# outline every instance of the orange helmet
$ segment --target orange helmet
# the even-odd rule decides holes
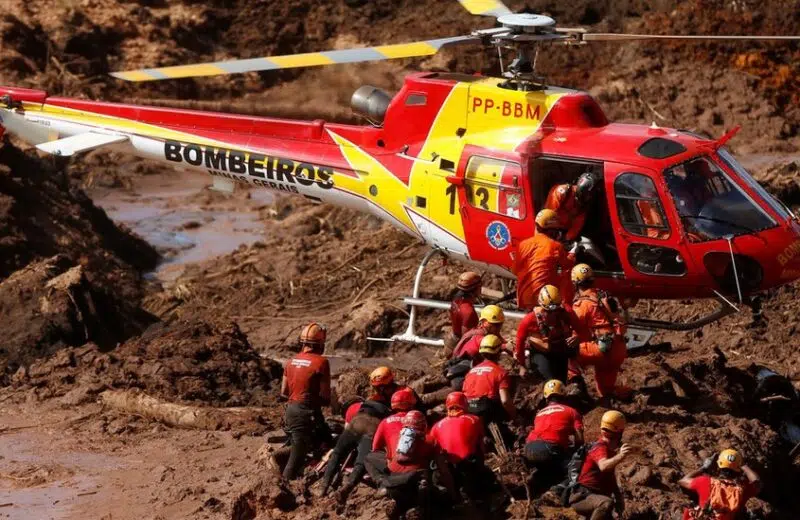
[[[402,426],[408,428],[412,429],[418,432],[423,433],[427,430],[427,422],[425,417],[420,411],[416,410],[411,410],[403,417],[402,422]]]
[[[536,227],[545,230],[558,230],[563,228],[556,212],[550,209],[543,209],[538,212],[535,219]]]
[[[447,396],[445,404],[448,415],[459,415],[468,410],[468,404],[466,396],[463,392],[457,392],[452,392]]]
[[[458,289],[465,291],[472,291],[476,289],[481,286],[482,280],[480,274],[470,271],[461,274],[458,279],[457,285]]]
[[[383,366],[381,366],[372,371],[370,375],[370,383],[373,387],[390,385],[394,380],[394,375],[390,368]]]
[[[315,322],[312,322],[303,328],[300,334],[299,340],[301,345],[319,346],[323,346],[326,340],[327,332],[325,327]]]
[[[418,402],[415,394],[411,388],[407,387],[403,387],[394,393],[391,398],[391,409],[395,411],[408,411],[414,408]]]

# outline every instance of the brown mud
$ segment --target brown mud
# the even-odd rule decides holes
[[[367,370],[379,364],[391,364],[406,382],[438,372],[435,349],[367,341],[404,331],[409,315],[399,299],[408,293],[424,247],[410,237],[369,216],[288,199],[269,200],[243,190],[230,197],[200,191],[169,169],[101,150],[67,163],[22,152],[7,142],[0,149],[0,321],[3,331],[0,385],[0,517],[17,518],[384,518],[390,503],[362,485],[344,509],[313,498],[298,486],[279,483],[258,455],[264,432],[280,428],[279,361],[291,356],[300,326],[313,319],[329,325],[329,353],[337,377],[335,406],[365,390]],[[397,90],[405,73],[420,68],[496,72],[494,55],[459,48],[429,59],[136,85],[121,83],[105,75],[112,70],[405,41],[462,34],[492,21],[468,16],[456,2],[377,1],[197,2],[142,0],[130,2],[9,0],[0,19],[0,82],[47,89],[50,93],[294,117],[356,122],[348,106],[350,95],[362,82]],[[771,291],[764,299],[765,325],[753,326],[747,310],[696,332],[659,334],[673,349],[634,357],[625,364],[624,382],[640,391],[633,402],[619,406],[631,420],[626,436],[637,452],[618,468],[630,519],[670,518],[692,500],[677,490],[676,480],[717,449],[735,445],[764,479],[765,491],[749,507],[764,518],[800,517],[793,485],[800,475],[773,414],[755,395],[754,367],[770,366],[798,385],[800,364],[794,340],[799,324],[796,286]],[[738,123],[744,127],[731,146],[752,163],[758,180],[792,206],[800,205],[800,168],[796,159],[774,160],[799,151],[800,49],[796,44],[647,44],[595,44],[575,49],[548,49],[540,63],[551,82],[592,91],[612,119],[661,124],[719,135]],[[563,25],[590,25],[596,31],[799,34],[798,3],[789,0],[570,2],[509,2],[509,6],[552,15]],[[250,429],[200,432],[171,429],[140,417],[102,408],[97,395],[108,390],[136,390],[167,401],[196,406],[267,408],[268,412]],[[575,518],[545,497],[534,499],[529,512],[518,465],[492,460],[517,502],[500,506],[500,518]],[[460,267],[435,260],[423,281],[425,297],[447,298]],[[641,302],[634,311],[656,317],[688,318],[702,311],[703,304]],[[539,396],[538,388],[518,382],[516,403],[527,427]],[[416,332],[436,337],[447,331],[445,313],[422,311]],[[241,246],[213,249],[216,235],[241,229]],[[587,414],[587,431],[596,432],[602,408]],[[112,222],[99,206],[147,240]],[[173,234],[159,242],[159,229]]]

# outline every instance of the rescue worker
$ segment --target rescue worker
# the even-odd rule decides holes
[[[484,464],[484,456],[483,441],[485,433],[481,419],[475,415],[468,413],[469,407],[466,395],[462,392],[452,392],[447,397],[445,404],[447,416],[436,423],[433,427],[428,437],[430,441],[441,450],[450,466],[451,471],[456,481],[456,487],[465,489],[467,496],[474,497],[486,488],[486,484],[493,479],[491,473]]]
[[[601,419],[601,431],[600,438],[588,448],[578,479],[578,486],[572,490],[569,501],[570,506],[578,513],[592,520],[612,520],[612,511],[616,510],[621,519],[624,511],[624,500],[615,475],[615,467],[627,457],[631,450],[630,446],[621,442],[626,423],[624,415],[618,411],[612,410],[605,412]]]
[[[594,287],[595,278],[592,268],[586,264],[579,264],[572,269],[571,278],[577,291],[573,304],[573,311],[575,315],[575,330],[580,340],[579,350],[576,360],[578,366],[571,366],[570,380],[581,379],[580,367],[594,366],[598,393],[605,400],[611,397],[628,398],[632,390],[625,387],[618,387],[616,383],[621,367],[627,356],[626,325],[622,316],[622,307],[617,299]]]
[[[753,470],[743,463],[743,459],[740,453],[733,449],[726,449],[720,453],[707,458],[701,467],[682,478],[678,483],[682,488],[695,492],[698,496],[698,507],[691,509],[684,509],[683,520],[735,520],[745,508],[747,501],[759,493],[761,486],[760,478]],[[715,478],[707,474],[716,461],[719,475]]]
[[[387,464],[388,474],[379,485],[386,488],[390,497],[394,499],[397,505],[396,513],[402,513],[415,506],[423,509],[421,517],[426,518],[427,509],[433,497],[434,488],[431,467],[433,461],[439,473],[439,480],[444,485],[453,501],[458,501],[459,497],[455,489],[448,465],[438,448],[426,440],[427,423],[424,415],[416,410],[411,410],[403,419],[397,446]]]
[[[481,341],[488,335],[493,335],[500,338],[501,344],[505,342],[500,336],[500,332],[505,319],[504,311],[498,306],[494,305],[488,305],[482,309],[478,325],[464,334],[453,352],[452,357],[445,369],[445,376],[448,380],[453,390],[461,390],[465,378],[480,350]],[[443,394],[438,399],[444,399],[447,394]]]
[[[289,399],[285,415],[286,430],[291,442],[291,449],[287,463],[283,471],[283,477],[290,480],[299,477],[307,455],[314,445],[314,435],[318,432],[328,432],[320,407],[330,405],[331,385],[330,366],[328,360],[322,356],[326,339],[326,329],[318,323],[310,323],[302,329],[299,338],[301,352],[286,363],[281,385],[281,394]]]
[[[520,376],[525,377],[529,368],[535,367],[545,380],[556,379],[566,383],[569,359],[577,355],[579,341],[573,329],[575,320],[574,315],[563,307],[559,290],[554,286],[546,284],[538,294],[538,306],[521,320],[517,331],[515,347],[515,357],[519,367]]]
[[[533,428],[527,436],[523,454],[533,467],[532,478],[538,487],[546,486],[562,479],[572,450],[582,445],[584,441],[583,432],[583,418],[579,412],[567,404],[565,386],[562,381],[554,379],[544,383],[543,392],[546,404],[535,416]]]
[[[474,328],[478,325],[478,316],[474,307],[475,301],[479,297],[482,285],[481,275],[472,271],[462,273],[459,277],[457,284],[457,291],[451,303],[449,314],[452,328],[452,333],[448,338],[446,345],[446,357],[449,357],[452,352],[464,333]]]
[[[402,419],[418,405],[417,395],[409,387],[402,387],[393,394],[391,400],[391,408],[394,413],[381,421],[374,435],[372,445],[372,452],[365,457],[365,466],[370,476],[378,484],[388,473],[388,460],[394,454],[402,427]]]
[[[510,431],[503,421],[514,419],[516,414],[510,389],[510,383],[508,373],[498,363],[502,348],[502,340],[496,335],[487,335],[482,339],[479,351],[482,361],[471,369],[464,380],[463,391],[468,400],[470,413],[476,415],[482,419],[487,428],[493,423],[499,428],[503,439],[509,439],[513,438]]]
[[[394,381],[394,375],[389,367],[379,367],[370,374],[370,384],[373,390],[373,394],[361,404],[356,414],[346,426],[344,431],[338,438],[332,454],[328,461],[319,492],[319,496],[325,496],[337,473],[342,465],[353,450],[358,450],[352,471],[343,484],[337,497],[339,501],[344,502],[366,472],[365,463],[366,456],[371,452],[372,448],[373,437],[381,421],[391,414],[390,404],[391,398],[398,387]]]
[[[560,241],[564,230],[558,216],[552,209],[542,209],[536,216],[536,232],[533,236],[522,241],[516,251],[512,253],[513,264],[512,269],[517,278],[517,305],[523,309],[532,309],[537,303],[539,290],[546,285],[553,285],[558,287],[567,301],[571,300],[572,288],[569,282],[569,273],[574,264],[574,255],[568,253]]]
[[[563,184],[553,186],[549,192],[544,207],[553,211],[557,214],[562,226],[566,230],[565,238],[568,242],[577,240],[585,223],[588,209],[593,200],[597,185],[597,179],[590,173],[583,173],[574,184]]]

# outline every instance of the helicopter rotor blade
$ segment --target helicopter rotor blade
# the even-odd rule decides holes
[[[144,69],[116,72],[110,73],[113,77],[127,81],[137,82],[222,75],[256,71],[261,71],[349,63],[429,56],[435,54],[443,48],[451,45],[480,42],[480,36],[458,36],[454,37],[371,47],[256,58]]]
[[[459,3],[469,12],[474,15],[478,15],[498,17],[504,15],[512,14],[512,11],[499,0],[459,0]]]
[[[612,33],[584,33],[579,36],[580,41],[633,41],[656,40],[675,40],[718,41],[785,41],[800,40],[800,36],[750,35],[660,35],[634,34]]]

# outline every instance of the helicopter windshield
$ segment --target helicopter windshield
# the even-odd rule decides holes
[[[690,240],[697,242],[756,232],[774,226],[775,222],[744,192],[740,189],[710,157],[702,156],[667,169],[664,173],[666,183]]]

